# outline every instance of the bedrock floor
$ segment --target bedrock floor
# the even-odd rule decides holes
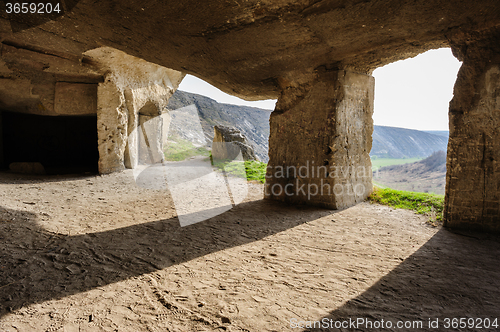
[[[262,200],[262,184],[252,184],[246,201],[230,211],[206,221],[180,228],[170,194],[166,191],[144,189],[135,185],[131,171],[105,176],[68,176],[36,177],[0,173],[0,330],[5,331],[214,331],[289,331],[299,321],[364,319],[391,321],[423,321],[423,330],[428,330],[428,320],[468,317],[496,318],[500,304],[499,238],[490,235],[449,231],[429,226],[425,218],[406,211],[366,203],[341,211],[291,206]],[[192,198],[193,193],[186,193],[186,199]]]

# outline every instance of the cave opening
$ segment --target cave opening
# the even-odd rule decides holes
[[[22,173],[40,173],[39,167],[33,172],[32,165],[40,163],[43,167],[41,173],[49,174],[66,174],[92,172],[90,173],[98,173],[98,162],[99,158],[97,132],[97,116],[46,116],[11,112],[0,109],[0,167],[4,169],[21,168]]]
[[[384,187],[400,190],[429,193],[444,195],[446,179],[446,156],[449,132],[448,115],[449,102],[453,97],[453,89],[461,63],[453,55],[448,47],[423,53],[413,58],[395,62],[376,69],[373,73],[375,80],[375,89],[373,147],[370,155],[374,171],[373,180],[375,186]]]

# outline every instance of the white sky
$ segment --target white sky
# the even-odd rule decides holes
[[[448,130],[448,105],[453,96],[453,87],[461,64],[452,54],[450,49],[440,49],[426,52],[414,58],[396,62],[376,69],[373,74],[375,78],[374,124],[422,130]]]
[[[453,86],[461,63],[452,54],[449,48],[429,51],[414,58],[396,62],[377,69],[373,73],[375,80],[375,105],[374,124],[421,130],[448,130],[448,104],[453,95]],[[221,103],[251,106],[273,110],[276,100],[255,101],[249,102],[227,94],[207,83],[191,75],[187,75],[179,86],[179,90],[205,95]]]

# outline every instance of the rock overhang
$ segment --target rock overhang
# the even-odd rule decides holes
[[[318,70],[347,69],[362,73],[370,73],[373,69],[391,62],[414,56],[429,49],[446,47],[455,36],[471,32],[480,32],[500,25],[500,3],[496,0],[463,1],[387,0],[370,0],[232,1],[211,0],[203,1],[149,1],[143,4],[132,0],[121,1],[113,0],[98,3],[88,0],[80,0],[65,8],[71,8],[61,16],[30,28],[18,14],[15,19],[3,13],[0,17],[0,40],[13,40],[78,54],[103,46],[113,47],[129,54],[166,67],[196,75],[226,92],[250,100],[277,98],[284,87],[310,81]]]

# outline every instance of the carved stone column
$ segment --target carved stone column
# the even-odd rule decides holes
[[[450,104],[450,134],[447,159],[447,178],[444,215],[445,225],[449,227],[500,231],[500,29],[491,31],[469,34],[456,34],[451,40],[454,53],[463,62],[454,90],[454,97]]]
[[[342,70],[318,74],[315,80],[305,85],[284,88],[275,110],[270,118],[270,138],[269,161],[266,178],[265,198],[298,204],[305,204],[337,209],[348,207],[364,200],[372,192],[372,174],[369,154],[372,142],[373,123],[374,77]]]

